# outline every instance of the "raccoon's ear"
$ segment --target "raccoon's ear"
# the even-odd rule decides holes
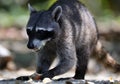
[[[59,20],[62,14],[62,7],[61,6],[57,6],[52,12],[52,16],[57,22]]]
[[[37,12],[30,4],[29,2],[28,4],[28,8],[30,12],[30,13],[35,12]]]

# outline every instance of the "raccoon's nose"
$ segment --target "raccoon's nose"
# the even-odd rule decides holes
[[[28,43],[27,46],[29,49],[34,49],[34,47],[33,43]]]

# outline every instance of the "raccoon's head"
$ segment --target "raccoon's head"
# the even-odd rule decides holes
[[[30,11],[30,17],[28,22],[26,32],[27,30],[27,34],[29,38],[29,40],[27,46],[29,49],[33,49],[33,50],[37,51],[41,49],[41,47],[45,46],[46,42],[51,41],[49,40],[54,39],[59,35],[59,31],[60,27],[58,23],[59,20],[62,14],[62,10],[61,6],[57,6],[53,11],[36,11],[32,6],[31,8],[30,4],[28,4],[28,7]]]

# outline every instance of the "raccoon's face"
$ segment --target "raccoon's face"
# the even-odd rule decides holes
[[[28,4],[29,9],[31,12],[30,17],[28,22],[26,32],[27,30],[27,34],[29,38],[29,40],[27,46],[29,49],[32,49],[36,51],[40,50],[41,48],[45,46],[46,43],[52,39],[56,38],[56,36],[57,36],[59,32],[58,32],[60,27],[59,26],[58,22],[57,21],[59,20],[62,13],[62,8],[59,6],[55,8],[52,12],[50,11],[40,11],[38,12],[33,8],[29,5]]]

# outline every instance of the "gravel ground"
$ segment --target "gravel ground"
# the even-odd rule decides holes
[[[114,74],[109,72],[103,71],[101,73],[94,75],[96,74],[86,74],[86,78],[85,79],[87,80],[76,80],[60,81],[50,81],[52,82],[48,84],[120,84],[120,74]],[[44,84],[42,83],[39,81],[40,82],[35,82],[31,80],[26,82],[16,81],[15,80],[16,77],[26,75],[30,75],[34,73],[34,70],[30,70],[30,71],[25,69],[21,69],[17,71],[10,71],[6,70],[0,71],[0,84]],[[73,71],[71,69],[71,71],[63,75],[62,75],[54,78],[56,79],[60,77],[66,77],[74,75]],[[46,80],[45,81],[46,83]]]
[[[29,81],[24,82],[22,81],[17,81],[13,79],[9,80],[4,80],[0,81],[0,84],[120,84],[120,81],[116,80],[115,81],[105,80],[100,80],[102,81],[98,80],[100,81],[96,80],[69,80],[59,81],[55,81],[43,82],[37,81],[39,82]]]

